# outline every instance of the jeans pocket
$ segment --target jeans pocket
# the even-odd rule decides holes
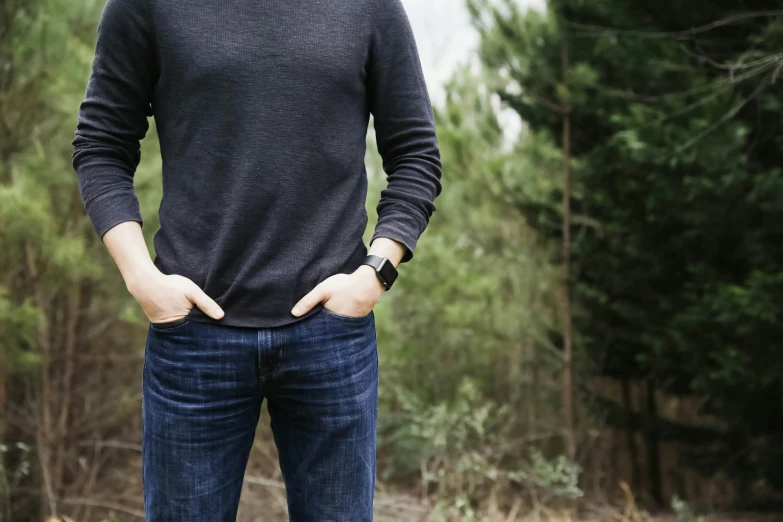
[[[337,313],[326,308],[322,306],[321,312],[325,315],[341,321],[355,323],[362,323],[370,319],[373,313],[372,309],[367,315],[361,316],[349,316]]]
[[[191,321],[188,315],[184,317],[173,321],[162,323],[150,323],[151,327],[157,330],[167,330],[181,327],[185,325]]]

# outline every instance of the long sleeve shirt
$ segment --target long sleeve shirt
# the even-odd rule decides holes
[[[435,208],[434,199],[440,194],[442,167],[432,108],[409,19],[400,0],[296,0],[274,1],[223,0],[107,0],[99,23],[94,59],[73,142],[73,164],[86,211],[99,237],[123,221],[143,222],[133,181],[140,158],[140,142],[148,131],[148,117],[154,117],[161,149],[163,198],[159,209],[160,227],[154,236],[155,264],[164,274],[178,274],[192,279],[226,311],[221,325],[268,327],[286,325],[318,312],[322,303],[300,318],[289,313],[294,304],[328,276],[355,271],[369,251],[362,238],[368,219],[366,210],[367,176],[364,161],[369,118],[372,114],[387,182],[377,206],[378,221],[369,245],[380,236],[401,242],[406,248],[402,263],[408,262]],[[203,323],[215,321],[195,307],[188,316]]]

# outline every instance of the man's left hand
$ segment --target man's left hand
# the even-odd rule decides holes
[[[324,308],[341,315],[356,317],[364,316],[370,313],[385,291],[385,288],[378,278],[373,267],[366,265],[361,265],[352,274],[337,274],[330,277],[321,282],[295,305],[291,313],[295,316],[300,316],[306,313],[319,303],[323,302]]]

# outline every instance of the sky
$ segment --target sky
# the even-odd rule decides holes
[[[469,17],[464,0],[402,0],[412,26],[429,92],[434,105],[440,105],[444,99],[443,85],[450,77],[456,66],[467,62],[477,48],[478,36],[470,24]],[[513,143],[521,129],[522,125],[517,115],[508,110],[499,110],[500,121],[505,131],[507,145]],[[545,0],[516,0],[520,6],[543,7]]]
[[[470,25],[467,10],[464,6],[464,0],[402,0],[413,29],[428,86],[434,103],[442,100],[442,86],[449,77],[457,64],[466,62],[471,53],[477,48],[477,35]]]
[[[442,99],[442,86],[449,77],[457,64],[464,63],[477,48],[478,37],[470,24],[467,10],[464,5],[466,0],[402,0],[413,29],[428,86],[434,103],[438,103]],[[542,6],[545,0],[517,0],[520,6]]]

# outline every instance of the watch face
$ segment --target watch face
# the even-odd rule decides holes
[[[389,287],[393,284],[397,276],[397,271],[394,266],[385,259],[381,263],[381,264],[378,268],[378,272],[382,279],[386,282],[386,286]]]

